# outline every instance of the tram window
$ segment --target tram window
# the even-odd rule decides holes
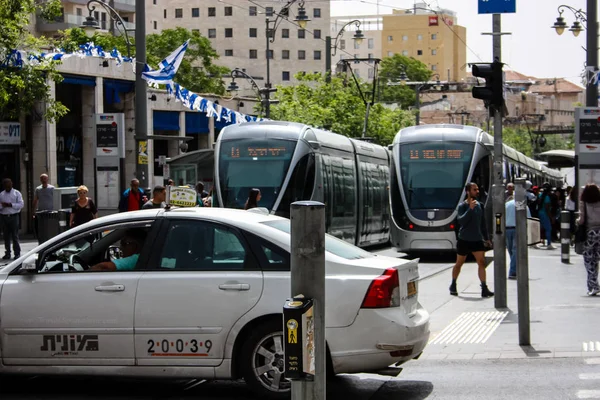
[[[484,156],[477,164],[475,169],[471,180],[479,186],[480,190],[480,201],[485,204],[488,194],[490,191],[490,187],[491,175],[490,177],[491,168],[490,164],[491,160],[490,156]]]
[[[311,153],[306,155],[301,158],[294,168],[288,184],[276,214],[284,217],[289,218],[289,211],[291,203],[300,200],[311,200],[314,186],[315,170],[314,154]]]
[[[322,155],[322,170],[323,192],[323,199],[325,206],[326,231],[328,231],[331,223],[331,218],[333,211],[333,202],[331,198],[332,195],[331,191],[332,183],[331,163],[329,155]]]

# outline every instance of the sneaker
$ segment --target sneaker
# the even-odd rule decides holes
[[[15,260],[19,258],[20,256],[20,254],[15,254],[14,258],[13,259]]]
[[[551,244],[547,246],[546,249],[549,250],[553,250],[557,248],[558,247],[556,247]]]
[[[517,278],[517,276],[515,275],[509,275],[508,278],[510,280],[516,280]]]
[[[449,288],[450,293],[451,295],[456,296],[458,295],[457,288],[455,283],[452,283]]]
[[[599,292],[600,294],[600,289],[593,289],[587,292],[588,297],[589,296],[596,296]]]
[[[10,254],[6,253],[2,258],[4,260],[9,260],[11,258]]]
[[[488,289],[487,285],[482,285],[482,291],[481,296],[484,298],[486,298],[494,296],[494,292],[492,292]]]

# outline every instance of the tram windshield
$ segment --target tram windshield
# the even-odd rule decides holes
[[[474,143],[439,141],[441,142],[413,143],[402,144],[400,148],[400,166],[404,193],[409,209],[454,209],[457,205],[467,180],[474,147]]]
[[[296,141],[277,139],[241,139],[221,142],[218,160],[219,178],[223,207],[232,208],[243,208],[252,188],[258,188],[261,192],[261,199],[258,204],[259,207],[264,207],[271,210],[279,194],[290,165],[291,160],[296,146]]]

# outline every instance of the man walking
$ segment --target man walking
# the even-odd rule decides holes
[[[458,208],[458,222],[460,226],[457,243],[457,260],[452,271],[452,282],[449,289],[451,295],[458,296],[457,286],[456,282],[468,254],[473,254],[478,265],[478,275],[481,282],[481,297],[491,297],[495,294],[489,290],[486,283],[486,275],[485,252],[491,245],[485,220],[483,206],[476,200],[479,195],[479,189],[477,184],[470,182],[465,187],[467,198]]]
[[[18,235],[19,231],[19,218],[20,212],[24,205],[23,199],[21,193],[12,187],[12,180],[6,177],[3,182],[4,191],[0,192],[0,224],[2,227],[5,245],[5,254],[2,260],[8,260],[11,258],[10,254],[11,240],[15,258],[20,257],[20,247]]]
[[[36,217],[36,211],[53,211],[53,196],[54,186],[49,184],[49,179],[48,175],[44,173],[40,175],[40,184],[35,190],[33,202],[33,207],[34,229],[37,236],[38,230],[38,221]]]
[[[505,204],[505,242],[510,258],[510,265],[508,279],[514,280],[517,279],[516,272],[517,274],[516,265],[517,252],[516,231],[516,208],[514,196],[510,196]],[[527,214],[527,218],[531,218],[530,208],[526,207]]]
[[[166,199],[166,187],[158,185],[153,188],[153,195],[152,199],[145,203],[142,208],[143,209],[164,208],[166,205],[165,201]]]
[[[140,185],[139,180],[134,178],[130,183],[130,187],[123,194],[119,203],[119,212],[136,211],[141,210],[143,206],[147,199],[144,198],[144,192]]]

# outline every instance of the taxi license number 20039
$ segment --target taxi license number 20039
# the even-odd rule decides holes
[[[148,349],[147,351],[150,356],[156,357],[179,356],[185,356],[208,357],[212,346],[212,340],[200,341],[193,339],[189,340],[179,339],[174,340],[164,339],[156,340],[150,339],[147,341]]]

